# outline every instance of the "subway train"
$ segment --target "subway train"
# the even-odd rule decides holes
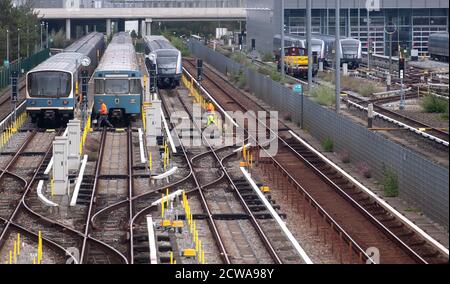
[[[349,69],[354,69],[358,68],[362,60],[362,45],[360,40],[353,38],[341,37],[340,42],[341,65],[347,63]],[[325,66],[332,66],[335,59],[335,53],[333,52],[335,49],[335,37],[333,36],[317,34],[313,34],[313,38],[319,39],[323,41],[323,47],[322,51],[323,57],[323,61]]]
[[[134,46],[130,34],[126,32],[120,32],[113,37],[106,50],[93,76],[94,80],[94,108],[92,114],[94,119],[98,118],[101,104],[105,103],[107,107],[109,121],[116,127],[129,124],[130,119],[134,119],[141,114],[141,105],[143,93],[143,75],[139,67]]]
[[[449,34],[447,33],[434,33],[436,34],[431,34],[429,37],[428,47],[428,51],[430,58],[430,59],[449,63]]]
[[[156,64],[157,74],[157,84],[160,89],[172,89],[179,86],[182,74],[182,59],[181,52],[177,49],[163,36],[145,36],[145,48],[146,66],[150,70],[151,63]]]
[[[312,53],[317,56],[318,61],[324,63],[324,65],[330,67],[335,59],[334,49],[335,41],[335,36],[324,35],[313,33],[311,39]],[[347,63],[350,70],[358,68],[362,58],[362,45],[358,39],[342,37],[340,41],[341,60],[341,64]],[[297,46],[302,48],[306,48],[306,38],[303,36],[299,36],[290,34],[285,36],[285,46],[290,47]],[[279,51],[281,42],[279,34],[274,37],[274,48]]]
[[[307,78],[308,74],[308,60],[306,44],[306,39],[297,36],[291,35],[286,35],[284,39],[285,41],[285,50],[284,54],[285,64],[285,73],[296,78]],[[281,39],[281,35],[275,35],[273,40],[274,50],[274,55],[278,63],[278,70],[282,69],[281,68],[280,61]],[[317,64],[313,64],[313,76],[317,74],[318,69]],[[315,46],[312,46],[313,53],[315,50]],[[311,42],[317,44],[317,43],[318,42]]]
[[[77,40],[72,44],[61,52],[51,57],[28,72],[26,76],[26,110],[33,123],[37,123],[38,127],[54,127],[69,120],[74,118],[80,109],[81,79],[81,70],[87,70],[90,78],[96,67],[105,47],[104,37],[102,33],[93,32]],[[89,64],[87,67],[83,66]]]

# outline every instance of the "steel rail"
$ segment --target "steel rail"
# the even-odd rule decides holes
[[[213,155],[227,178],[229,183],[233,189],[237,196],[239,201],[250,218],[251,223],[262,240],[263,243],[266,248],[274,261],[278,264],[282,264],[282,260],[280,258],[266,235],[257,221],[255,217],[246,203],[232,179],[227,170],[222,163],[215,150],[206,137],[202,130],[201,126],[197,124],[195,120],[185,104],[179,97],[177,97],[188,114],[193,122],[193,124],[202,135],[202,140],[204,140]],[[202,202],[205,202],[204,206],[207,207],[207,202],[203,195],[202,190],[200,192],[202,196]],[[208,215],[212,214],[208,210]]]
[[[264,151],[267,155],[273,162],[283,173],[286,176],[295,184],[295,187],[299,190],[301,194],[309,199],[315,207],[321,212],[322,216],[326,217],[335,230],[339,233],[343,235],[346,240],[352,244],[352,249],[356,251],[360,256],[360,257],[364,257],[366,261],[374,262],[372,260],[366,253],[358,243],[340,226],[338,222],[334,220],[328,212],[301,186],[289,172],[282,165],[278,160],[267,152],[263,145],[258,144],[257,147]],[[290,149],[293,154],[302,158],[304,158],[298,153],[283,139],[263,122],[256,118],[260,124],[264,125],[274,136]],[[229,96],[216,81],[210,79],[210,81],[216,86],[233,101],[243,110],[248,110],[237,99],[232,96]],[[192,77],[192,76],[185,68],[185,72]],[[321,175],[325,177],[328,181],[328,177],[327,177],[321,173]],[[207,74],[203,75],[208,78]],[[253,139],[257,142],[256,138]],[[259,107],[263,109],[260,105]]]
[[[198,192],[200,197],[202,206],[206,213],[208,219],[208,223],[212,231],[212,233],[215,239],[219,249],[221,257],[226,264],[231,264],[231,261],[226,250],[221,236],[216,225],[211,212],[207,203],[203,192],[203,188],[200,184],[194,170],[194,168],[189,158],[186,150],[184,146],[180,140],[180,146],[185,157],[191,173],[192,173],[192,177],[197,188],[198,188]],[[164,99],[164,96],[161,96],[161,100],[163,108],[167,114],[168,110]],[[179,138],[178,133],[174,127],[173,130]]]
[[[330,185],[342,196],[364,215],[369,218],[370,221],[381,230],[392,240],[398,244],[404,251],[418,262],[421,263],[427,263],[427,261],[411,248],[379,221],[371,214],[350,196],[335,183],[324,174],[299,153],[292,148],[292,146],[283,139],[277,134],[272,131],[274,130],[268,129],[273,133],[278,136],[281,141],[295,154],[302,160],[320,176]],[[228,96],[237,104],[242,108],[246,109],[237,99],[231,96]],[[212,83],[222,89],[215,80],[210,80]],[[204,74],[205,77],[208,77],[207,74]],[[359,246],[355,241],[355,245]],[[368,257],[364,251],[364,255]],[[227,94],[226,92],[223,93]],[[281,164],[278,165],[281,166]]]

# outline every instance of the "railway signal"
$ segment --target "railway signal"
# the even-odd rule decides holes
[[[197,79],[200,83],[202,81],[203,75],[203,60],[201,59],[197,59]]]
[[[83,123],[83,129],[85,124],[87,111],[88,95],[88,90],[89,72],[86,70],[82,70],[81,73],[81,96],[82,108],[81,106],[82,111]]]
[[[12,71],[11,74],[11,95],[11,102],[15,103],[17,102],[18,94],[18,78],[19,72],[17,71]]]
[[[157,69],[156,64],[152,61],[150,61],[149,70],[149,74],[150,78],[149,83],[150,91],[152,94],[157,92]]]

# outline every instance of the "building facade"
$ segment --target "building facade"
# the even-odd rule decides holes
[[[424,56],[428,55],[428,36],[434,32],[448,31],[449,23],[449,1],[437,0],[430,1],[420,0],[376,0],[371,2],[367,0],[341,0],[340,21],[341,35],[360,39],[363,44],[363,51],[367,51],[368,39],[377,54],[389,54],[389,45],[384,43],[389,41],[389,36],[385,31],[385,24],[394,23],[397,30],[392,36],[393,43],[392,47],[394,55],[398,54],[399,48],[409,50],[414,49],[419,50],[419,55]],[[275,34],[279,34],[281,29],[281,0],[248,0],[247,28],[248,39],[261,37],[259,49],[265,52],[271,52],[272,46],[270,38]],[[335,35],[335,0],[313,0],[312,5],[312,32]],[[304,35],[306,30],[306,0],[285,0],[285,31],[293,34]],[[370,7],[376,10],[367,12],[366,4],[376,4]],[[274,31],[269,35],[264,31]]]

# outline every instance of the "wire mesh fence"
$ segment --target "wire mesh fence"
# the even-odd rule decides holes
[[[301,117],[301,110],[303,109],[304,126],[314,137],[320,141],[331,139],[334,145],[334,151],[338,153],[344,151],[348,152],[352,161],[356,163],[363,162],[368,165],[373,176],[378,180],[382,180],[386,173],[386,169],[392,169],[397,176],[400,196],[414,205],[435,221],[448,228],[449,218],[449,170],[442,166],[413,151],[385,138],[381,135],[370,131],[366,128],[331,110],[323,107],[306,97],[304,99],[304,108],[302,108],[300,96],[296,94],[289,88],[250,68],[243,66],[229,58],[212,50],[196,40],[190,40],[188,46],[191,53],[209,64],[222,73],[241,73],[245,78],[249,91],[261,100],[275,108],[280,112],[279,117],[289,115],[294,122],[300,123]]]

